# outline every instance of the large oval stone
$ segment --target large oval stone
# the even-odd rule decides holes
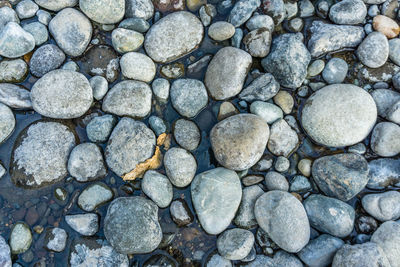
[[[133,254],[148,253],[156,249],[160,243],[162,238],[162,233],[160,225],[158,221],[158,208],[155,203],[143,197],[136,196],[134,197],[120,197],[111,202],[108,208],[106,216],[104,220],[104,235],[116,251],[125,254]]]
[[[52,71],[46,74],[33,85],[31,92],[31,97],[33,109],[40,114],[47,117],[59,119],[67,119],[78,118],[88,111],[93,101],[93,93],[89,82],[85,76],[77,72],[62,69]]]
[[[377,109],[374,101],[370,94],[361,88],[350,84],[333,84],[320,89],[308,98],[302,111],[301,119],[303,127],[308,135],[316,142],[329,147],[340,147],[353,145],[363,140],[369,134],[373,127],[377,118]]]
[[[203,37],[203,26],[200,20],[196,16],[189,12],[183,11],[172,13],[161,19],[151,27],[146,36],[144,44],[144,47],[147,53],[154,61],[164,63],[172,61],[188,54],[198,47]]]
[[[212,148],[217,161],[226,168],[234,170],[244,170],[249,168],[255,164],[262,156],[269,138],[269,128],[266,122],[259,116],[251,114],[240,114],[231,116],[215,125],[211,131],[210,135]]]
[[[240,180],[236,172],[223,168],[216,168],[196,175],[191,185],[191,193],[193,204],[200,222],[205,231],[210,234],[217,235],[226,229],[230,224],[235,215],[241,201],[242,193]]]
[[[52,184],[61,180],[68,175],[67,168],[68,157],[71,151],[76,144],[76,140],[73,132],[66,125],[56,122],[37,121],[29,126],[21,132],[16,142],[12,155],[10,171],[12,181],[18,186],[29,188],[36,188]]]

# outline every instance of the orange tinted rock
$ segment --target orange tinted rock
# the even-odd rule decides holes
[[[374,17],[373,22],[373,29],[382,33],[388,38],[393,38],[399,35],[400,31],[400,27],[397,23],[397,22],[390,18],[386,16],[380,15]]]
[[[153,0],[153,2],[155,9],[163,13],[166,12],[177,11],[186,9],[185,8],[185,1],[183,0]]]

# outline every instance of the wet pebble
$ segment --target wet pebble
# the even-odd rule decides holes
[[[389,39],[397,37],[400,31],[400,27],[397,23],[397,22],[390,18],[386,16],[382,15],[378,15],[373,18],[373,27],[376,31],[380,32],[385,35]]]
[[[384,158],[381,158],[370,161],[369,164],[370,174],[370,178],[368,182],[367,187],[374,189],[381,189],[388,186],[398,184],[400,181],[400,160],[396,159]]]
[[[35,15],[39,8],[37,4],[34,2],[30,0],[23,0],[16,5],[15,10],[17,13],[19,18],[22,19],[30,18],[34,16],[36,16]]]
[[[103,183],[99,182],[100,183],[95,183],[90,185],[84,189],[78,198],[77,203],[80,208],[85,211],[90,212],[96,209],[100,206],[108,202],[112,199],[114,194],[110,187]]]
[[[161,208],[165,208],[168,207],[172,200],[173,196],[173,189],[172,185],[167,177],[157,172],[158,171],[148,170],[145,174],[142,180],[141,184],[141,188],[143,192]]]
[[[90,141],[102,143],[107,141],[111,133],[113,128],[116,124],[117,122],[116,118],[112,115],[107,114],[109,115],[105,115],[93,118],[86,127],[86,129],[87,135]]]
[[[12,83],[17,82],[21,82],[26,76],[28,72],[28,67],[26,63],[21,59],[16,59],[14,60],[4,60],[0,62],[0,82],[10,82]]]
[[[149,123],[150,128],[154,131],[157,136],[161,135],[161,134],[166,132],[167,131],[167,127],[164,122],[160,117],[155,116],[151,116],[148,121]]]
[[[79,7],[82,11],[87,16],[92,20],[98,23],[103,24],[113,24],[118,22],[124,17],[125,11],[125,0],[118,0],[110,2],[106,0],[98,0],[94,1],[88,0],[79,0]]]
[[[172,184],[177,187],[185,187],[189,185],[192,181],[195,175],[197,169],[197,165],[196,160],[191,153],[181,148],[175,147],[170,149],[165,153],[164,158],[164,164],[166,173]]]
[[[279,25],[285,19],[286,15],[286,10],[285,6],[284,1],[280,0],[273,0],[269,1],[262,1],[261,10],[262,8],[263,13],[270,16],[273,20],[275,24],[275,25]]]
[[[322,73],[322,76],[325,81],[329,84],[342,83],[346,77],[348,69],[348,65],[347,64],[343,59],[333,57],[335,58],[330,59],[326,65]]]
[[[400,210],[399,206],[400,200],[400,193],[396,191],[388,191],[383,193],[371,194],[365,195],[362,199],[362,205],[365,210],[372,216],[380,221],[384,221],[395,220],[400,217]]]
[[[242,228],[249,229],[253,228],[257,226],[257,222],[254,213],[254,207],[256,200],[265,192],[257,185],[254,185],[247,187],[242,190],[242,197],[240,205],[236,215],[233,221],[238,226]],[[230,259],[234,260],[231,257]]]
[[[152,84],[152,89],[154,94],[159,101],[163,102],[167,102],[167,101],[169,97],[170,85],[169,81],[163,78],[158,78],[154,80]]]
[[[97,214],[93,213],[86,213],[84,214],[66,215],[65,218],[66,223],[75,231],[84,236],[93,236],[99,229],[99,218]]]
[[[48,250],[58,252],[62,252],[65,248],[67,244],[67,240],[68,236],[67,232],[64,229],[60,228],[50,228],[46,230],[45,241],[45,246]]]
[[[344,266],[348,267],[365,266],[376,266],[389,267],[390,264],[385,255],[383,250],[376,244],[371,242],[366,242],[368,243],[352,245],[345,244],[342,248],[337,251],[333,260],[332,267],[340,267]]]
[[[194,217],[186,202],[182,199],[173,200],[170,206],[170,210],[171,216],[174,222],[179,226],[184,226],[189,224],[194,221]]]
[[[333,5],[330,9],[329,13],[329,17],[334,23],[339,24],[359,24],[363,22],[367,14],[367,8],[362,0],[344,0]]]
[[[387,157],[391,157],[396,155],[400,153],[400,141],[397,136],[400,136],[400,126],[396,124],[389,122],[381,122],[376,125],[372,133],[371,138],[371,147],[374,152],[380,156]]]
[[[260,6],[261,2],[260,0],[240,0],[235,3],[235,4],[229,15],[228,20],[234,27],[238,27],[245,23],[251,16],[254,11]]]
[[[246,257],[250,252],[253,246],[255,239],[253,233],[247,230],[238,228],[227,230],[220,235],[217,240],[217,248],[220,255],[226,259],[231,260],[240,260]]]
[[[47,29],[46,26],[39,22],[33,22],[31,23],[30,23],[23,25],[23,29],[27,32],[28,32],[34,37],[36,46],[39,46],[45,43],[49,38],[49,34]]]
[[[120,61],[121,71],[124,77],[135,80],[146,82],[151,82],[155,76],[156,70],[156,66],[150,58],[143,54],[135,52],[131,52],[122,56]]]
[[[1,235],[0,238],[0,264],[1,264],[5,267],[11,267],[12,265],[11,255],[11,251],[9,246],[5,240]]]
[[[389,44],[387,38],[382,33],[378,32],[373,32],[368,35],[358,47],[356,52],[358,57],[363,64],[371,68],[376,68],[380,67],[387,61],[389,54]]]
[[[31,231],[28,226],[24,223],[22,222],[17,222],[13,227],[11,231],[9,243],[12,254],[20,254],[26,252],[29,248],[30,247],[33,240]]]
[[[138,50],[142,45],[144,41],[144,36],[140,33],[135,31],[122,28],[118,28],[112,31],[112,44],[115,50],[120,53],[122,54]]]
[[[145,20],[141,18],[135,17],[131,18],[128,18],[123,20],[118,26],[118,28],[122,28],[132,30],[140,33],[144,33],[150,28],[150,24]]]
[[[394,267],[399,266],[400,254],[399,242],[400,226],[399,222],[389,221],[380,225],[380,226],[374,233],[371,238],[371,242],[375,243],[380,247],[381,247],[389,262],[390,266]]]
[[[126,11],[125,12],[126,17],[131,18],[140,18],[146,20],[151,19],[149,18],[153,17],[154,12],[154,8],[153,4],[151,0],[127,0],[129,1],[125,1],[126,6],[125,7]]]
[[[303,193],[307,192],[312,190],[312,186],[309,180],[305,177],[301,175],[296,175],[291,182],[290,187],[290,192]]]
[[[273,104],[267,102],[259,101],[254,101],[250,106],[250,112],[261,117],[262,118],[269,124],[271,124],[278,120],[283,118],[283,113],[281,109],[277,106]]]
[[[175,122],[173,130],[174,137],[177,143],[185,149],[190,150],[195,150],[198,146],[200,142],[201,137],[199,128],[198,127],[194,122],[187,120],[183,119],[179,119]]]
[[[250,32],[243,38],[243,42],[245,46],[245,49],[251,56],[256,57],[263,57],[267,56],[270,51],[270,49],[272,38],[272,33],[266,28],[260,28]]]
[[[35,0],[36,3],[43,8],[53,11],[58,11],[67,7],[72,7],[76,5],[78,1],[79,0],[57,0],[53,1],[49,0]]]
[[[290,162],[286,157],[280,156],[279,156],[276,161],[274,165],[275,170],[282,173],[288,171],[288,170],[290,167]]]
[[[239,98],[246,101],[251,102],[255,100],[266,101],[270,99],[275,96],[278,92],[280,88],[279,83],[275,80],[274,76],[269,73],[266,73],[261,75],[255,79],[246,87],[242,91],[239,95]]]
[[[251,31],[262,28],[267,28],[271,34],[274,30],[274,22],[272,18],[270,16],[266,15],[253,15],[246,23],[246,27]]]
[[[208,30],[208,34],[213,40],[218,41],[223,41],[229,39],[234,35],[235,31],[235,27],[231,24],[227,22],[222,21],[218,21],[210,25],[209,29]]]
[[[287,157],[297,146],[299,142],[299,139],[296,132],[289,126],[285,120],[281,119],[273,123],[270,130],[270,134],[268,142],[268,150],[273,154],[277,156],[283,156]]]
[[[95,76],[91,78],[90,78],[89,82],[92,88],[93,92],[93,96],[96,100],[100,100],[105,96],[108,91],[108,83],[106,79],[104,77],[100,76]]]
[[[14,22],[18,24],[20,21],[16,12],[11,7],[7,6],[4,6],[0,8],[0,32],[2,31],[7,24],[7,23],[12,22]]]
[[[52,44],[47,44],[49,45],[44,45],[40,47],[34,52],[30,61],[30,70],[32,74],[38,77],[41,77],[47,73],[51,71],[56,69],[61,66],[65,59],[65,54],[57,46]]]
[[[13,84],[7,83],[0,83],[0,102],[14,109],[32,109],[32,105],[30,93],[28,90],[21,86]]]
[[[265,176],[265,183],[268,190],[276,190],[287,191],[289,190],[289,186],[288,182],[285,177],[281,174],[277,172],[273,171],[269,171]]]
[[[11,58],[17,58],[26,54],[30,52],[34,49],[35,45],[35,40],[33,36],[22,28],[21,29],[20,25],[14,22],[8,22],[0,33],[0,56]]]
[[[16,121],[13,113],[11,109],[7,106],[1,103],[0,104],[0,143],[4,142],[11,135],[14,130],[16,123]]]

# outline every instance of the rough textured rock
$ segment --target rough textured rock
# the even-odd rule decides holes
[[[154,152],[156,142],[154,133],[143,123],[129,118],[123,117],[114,129],[107,144],[105,151],[105,156],[107,164],[117,175],[121,176],[129,172],[135,168],[137,164],[143,162],[152,156]]]
[[[307,68],[311,58],[310,54],[303,43],[303,36],[300,32],[296,34],[283,34],[274,39],[272,43],[271,51],[267,57],[263,59],[261,63],[264,69],[275,77],[281,86],[287,87],[293,89],[300,87],[307,74]]]
[[[60,228],[50,228],[46,230],[45,243],[45,247],[51,251],[60,252],[64,250],[66,246],[67,242],[68,235],[66,231],[64,229]]]
[[[117,119],[112,115],[107,114],[109,115],[105,115],[93,118],[88,124],[86,128],[87,135],[89,140],[93,142],[100,142],[98,143],[106,142],[111,134],[112,131],[117,122]]]
[[[252,57],[244,51],[240,49],[232,47],[224,47],[217,52],[208,66],[205,76],[204,82],[211,96],[212,97],[217,100],[225,100],[239,94],[242,89],[245,79],[252,63]]]
[[[228,19],[229,22],[236,27],[238,27],[245,23],[251,16],[254,11],[260,6],[261,2],[260,0],[240,0],[235,3],[235,5],[233,8],[230,12]]]
[[[329,17],[334,23],[339,24],[359,24],[363,22],[367,14],[367,10],[366,6],[362,0],[344,0],[337,3],[332,6],[329,11]]]
[[[202,226],[207,233],[215,235],[220,233],[228,227],[234,217],[239,206],[242,194],[240,180],[235,172],[224,168],[216,168],[196,175],[191,186],[191,193],[193,204],[200,222]]]
[[[261,29],[254,30],[250,32],[243,38],[243,42],[245,46],[245,50],[254,57],[264,57],[268,55],[270,51],[270,47],[272,39],[272,33],[266,28],[259,28]]]
[[[364,38],[365,34],[363,28],[358,26],[341,25],[327,24],[321,21],[313,21],[311,28],[310,26],[311,37],[308,42],[308,49],[310,52],[312,57],[318,57],[327,53],[336,51],[345,48],[352,48],[356,47],[361,43]]]
[[[13,227],[11,231],[10,238],[9,242],[12,254],[19,254],[23,253],[27,251],[31,245],[32,241],[33,241],[32,234],[28,225],[22,222],[17,222]]]
[[[12,22],[19,24],[20,21],[16,12],[15,11],[15,10],[8,6],[2,6],[0,9],[0,32],[3,30],[7,23]]]
[[[127,78],[140,81],[147,82],[151,82],[154,78],[156,71],[156,66],[151,59],[147,56],[143,54],[135,52],[131,52],[122,56],[120,63],[122,74]]]
[[[124,254],[133,254],[148,253],[157,248],[161,241],[162,237],[162,232],[158,220],[158,207],[151,201],[142,197],[137,196],[133,197],[121,197],[116,199],[109,205],[106,216],[104,220],[104,233],[106,238],[115,250]]]
[[[72,8],[66,8],[61,11],[50,21],[49,26],[49,30],[51,34],[52,34],[58,45],[66,54],[75,57],[82,55],[89,43],[91,39],[92,35],[92,26],[89,20],[86,16],[77,10]]]
[[[195,175],[197,169],[197,165],[196,160],[193,155],[189,152],[181,148],[174,147],[170,149],[165,153],[164,160],[164,164],[166,173],[172,184],[177,187],[184,187],[189,185],[192,181]]]
[[[184,226],[190,224],[194,219],[193,213],[192,212],[188,206],[185,200],[181,199],[173,200],[170,206],[170,213],[173,220],[178,226]]]
[[[299,140],[296,132],[289,126],[285,120],[281,119],[271,125],[270,136],[268,142],[268,150],[273,154],[277,156],[283,156],[287,157],[294,151],[298,144]]]
[[[63,70],[55,70],[46,74],[34,84],[31,90],[31,97],[33,109],[40,114],[47,117],[61,119],[67,119],[78,118],[88,111],[93,101],[93,92],[89,82],[85,76],[78,72]]]
[[[384,253],[382,249],[374,243],[368,241],[367,243],[352,245],[345,244],[340,250],[338,250],[333,260],[332,267],[354,267],[358,266],[383,267],[390,267],[390,264]]]
[[[371,94],[376,104],[378,112],[378,115],[384,118],[387,118],[389,111],[394,104],[398,101],[400,101],[400,93],[397,92],[393,90],[385,89],[376,89],[371,92]]]
[[[362,199],[362,205],[365,211],[371,215],[375,218],[381,221],[397,220],[400,216],[400,193],[396,191],[388,191],[383,193],[371,194],[365,195]]]
[[[142,45],[144,41],[144,36],[140,33],[133,30],[126,29],[122,28],[118,28],[114,30],[113,31],[111,36],[112,38],[112,44],[115,50],[121,54],[127,53],[128,52],[137,51]]]
[[[398,184],[400,181],[400,160],[398,159],[381,158],[379,159],[373,160],[369,162],[369,166],[370,172],[369,174],[370,178],[368,182],[367,187],[374,189],[381,189],[388,186]]]
[[[39,46],[45,43],[49,38],[49,33],[46,26],[39,22],[34,22],[27,24],[23,25],[23,29],[28,32],[34,37],[36,46]]]
[[[31,188],[35,188],[55,183],[61,180],[67,176],[67,163],[70,152],[76,143],[75,137],[72,131],[66,126],[57,122],[51,122],[39,121],[28,126],[25,130],[21,132],[15,144],[15,148],[12,154],[12,162],[10,172],[12,180],[16,185]]]
[[[82,235],[87,236],[93,236],[99,229],[99,218],[97,214],[95,213],[86,213],[82,214],[66,215],[65,218],[66,223],[75,231]]]
[[[288,191],[289,189],[289,185],[285,177],[281,174],[277,172],[273,171],[269,171],[265,176],[265,183],[267,187],[268,190],[275,190]]]
[[[30,70],[32,74],[38,77],[41,77],[47,73],[51,71],[56,69],[61,66],[65,59],[65,54],[57,46],[52,44],[47,44],[49,45],[44,45],[38,48],[33,54],[31,59],[29,63],[30,65]]]
[[[150,113],[151,109],[152,92],[150,88],[146,83],[138,81],[130,80],[126,80],[116,84],[107,94],[103,100],[102,109],[107,112],[120,116],[128,116],[136,118],[142,118],[146,116]]]
[[[269,15],[273,20],[275,24],[275,25],[279,25],[285,19],[286,15],[286,9],[284,1],[280,0],[263,0],[262,3],[261,8],[264,14]]]
[[[29,91],[23,87],[18,85],[7,83],[0,83],[0,102],[14,109],[32,109],[32,105],[31,100],[30,91]]]
[[[262,101],[254,101],[250,106],[250,112],[259,116],[265,120],[268,124],[271,124],[283,118],[283,113],[280,107],[270,103]],[[277,133],[278,128],[276,128],[274,133]],[[275,134],[275,138],[280,137]],[[277,126],[281,123],[279,123],[275,126]],[[285,128],[287,127],[282,126]]]
[[[2,31],[0,31],[0,56],[11,58],[17,58],[26,54],[33,50],[35,46],[35,40],[33,36],[29,33],[20,27],[18,23],[12,22],[7,23]]]
[[[280,248],[292,253],[298,252],[308,243],[310,236],[310,227],[306,212],[300,201],[292,195],[286,192],[274,190],[276,191],[270,191],[262,195],[256,202],[254,212],[259,225]],[[296,228],[296,234],[292,231]]]
[[[211,131],[210,136],[212,148],[217,161],[226,168],[236,170],[244,170],[249,168],[255,164],[261,157],[265,149],[269,135],[269,129],[267,124],[263,119],[256,115],[248,114],[240,114],[229,117],[215,125]]]
[[[338,154],[330,156],[326,156],[319,158],[313,162],[312,169],[312,175],[314,180],[318,186],[326,195],[337,198],[344,201],[350,200],[352,198],[362,190],[364,189],[369,179],[368,175],[369,171],[368,162],[361,156],[357,154],[347,153],[342,154]]]
[[[245,258],[250,252],[253,247],[255,239],[253,233],[247,230],[238,228],[227,230],[218,237],[217,242],[218,253],[226,259],[231,260],[241,260]]]
[[[0,62],[0,82],[10,82],[12,83],[17,82],[21,82],[26,76],[28,72],[28,67],[26,63],[21,59],[16,59],[14,60],[4,60]]]
[[[389,44],[387,38],[382,33],[378,32],[373,32],[368,35],[358,47],[356,53],[361,62],[365,65],[371,68],[378,68],[384,65],[388,58],[389,54]]]
[[[113,24],[119,22],[124,17],[125,11],[125,0],[79,0],[79,7],[82,11],[84,13],[92,20],[98,23],[103,24]]]
[[[16,123],[13,112],[12,111],[9,107],[1,103],[0,104],[0,143],[4,142],[12,133],[14,130]]]
[[[307,101],[302,111],[301,119],[303,127],[308,135],[315,141],[321,144],[332,147],[339,147],[353,145],[363,140],[370,132],[375,123],[377,116],[377,109],[375,103],[370,94],[361,88],[350,84],[333,84],[320,89],[307,99]]]
[[[177,143],[182,147],[187,150],[194,150],[198,147],[201,138],[200,131],[197,125],[192,121],[187,120],[183,119],[178,119],[175,123],[173,127],[173,131],[174,137]]]
[[[167,63],[186,55],[196,49],[202,40],[204,31],[203,26],[198,18],[194,15],[185,11],[181,11],[179,12],[175,12],[168,15],[158,21],[152,26],[146,35],[144,46],[147,53],[155,62]]]
[[[269,73],[265,73],[255,79],[245,88],[242,91],[239,95],[239,98],[246,101],[251,102],[255,100],[266,101],[270,99],[275,96],[278,92],[280,88],[280,84],[276,81],[273,75]]]
[[[151,0],[127,0],[129,1],[125,1],[126,5],[126,9],[125,13],[126,17],[131,18],[136,18],[134,17],[141,18],[147,20],[153,17],[154,9],[154,8],[153,4]]]
[[[11,251],[9,246],[5,240],[1,235],[0,237],[0,265],[6,267],[11,267],[12,265],[11,255]]]
[[[99,182],[90,185],[84,189],[78,198],[77,203],[80,208],[85,211],[90,212],[94,210],[101,205],[106,203],[112,199],[114,194],[113,193],[112,189],[110,188],[106,185],[103,183]]]
[[[376,243],[380,247],[381,247],[389,262],[391,267],[399,267],[400,265],[400,224],[397,222],[389,221],[382,224],[373,234],[370,241]]]
[[[348,236],[353,230],[354,226],[355,214],[355,210],[351,206],[344,202],[334,198],[330,198],[322,195],[313,194],[304,201],[304,206],[311,225],[314,228],[320,231],[342,238]]]

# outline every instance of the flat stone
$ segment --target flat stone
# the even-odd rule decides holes
[[[15,144],[15,148],[12,154],[12,162],[10,168],[11,178],[15,185],[30,188],[36,188],[52,184],[64,179],[67,175],[67,165],[68,157],[71,151],[76,144],[74,133],[66,125],[56,122],[37,121],[26,128],[21,132]]]
[[[396,159],[386,158],[378,158],[380,159],[373,160],[369,162],[369,166],[370,172],[369,174],[370,178],[368,182],[367,187],[373,189],[382,189],[386,187],[395,185],[400,183],[400,160]]]
[[[13,227],[11,231],[10,238],[9,242],[12,254],[19,254],[23,253],[27,251],[31,245],[33,238],[32,239],[32,234],[27,224],[21,222],[17,222]]]
[[[250,252],[253,247],[255,239],[253,233],[248,230],[237,228],[227,230],[220,235],[217,240],[217,248],[220,255],[229,260],[240,260],[245,258]]]
[[[108,114],[109,115],[105,115],[93,118],[86,127],[87,136],[88,136],[89,141],[102,143],[107,141],[114,127],[117,123],[117,119],[112,115]]]
[[[280,88],[280,84],[276,81],[273,75],[269,73],[266,73],[261,75],[255,79],[245,88],[242,91],[239,95],[239,98],[248,102],[251,102],[256,100],[265,101],[269,100],[277,94]]]
[[[59,47],[69,56],[76,57],[82,55],[86,49],[91,39],[92,35],[92,26],[88,18],[84,14],[77,10],[72,8],[66,8],[61,11],[50,21],[49,26],[50,33],[52,34]]]
[[[330,8],[329,13],[329,17],[334,23],[339,24],[350,24],[350,25],[363,23],[367,14],[367,8],[362,0],[345,0],[335,4]]]
[[[98,23],[103,24],[113,24],[119,22],[124,17],[125,11],[125,0],[107,1],[109,0],[79,0],[79,7],[82,11],[87,16],[92,20]]]
[[[368,163],[365,158],[357,154],[347,153],[343,153],[319,158],[313,162],[312,169],[312,177],[319,187],[326,195],[337,198],[344,201],[348,201],[364,189],[369,179],[368,175],[369,171]]]
[[[283,113],[281,109],[277,106],[273,104],[267,102],[259,101],[254,101],[250,106],[250,112],[259,116],[265,120],[268,124],[271,124],[278,120],[283,118]]]
[[[327,53],[332,52],[346,48],[352,48],[356,47],[361,43],[364,38],[365,34],[363,28],[358,26],[342,25],[327,24],[321,21],[315,20],[310,27],[311,37],[308,42],[308,49],[310,52],[312,57],[318,57]],[[331,40],[328,42],[325,40]]]
[[[296,34],[283,34],[274,39],[272,43],[271,51],[266,58],[261,61],[262,66],[267,72],[271,73],[280,84],[282,86],[293,89],[299,88],[307,75],[307,71],[308,65],[311,61],[311,57],[309,52],[303,43],[303,36],[300,32]]]
[[[172,200],[173,196],[173,189],[172,185],[167,177],[153,170],[147,170],[142,180],[141,184],[141,188],[143,192],[161,208],[165,208],[168,207]]]
[[[201,225],[208,234],[216,235],[224,231],[230,224],[239,206],[242,195],[240,180],[236,173],[236,172],[223,168],[215,168],[196,175],[191,186],[191,193],[192,201]]]
[[[400,200],[400,193],[396,191],[388,191],[383,193],[371,194],[365,195],[362,199],[362,205],[365,211],[380,221],[384,221],[395,220],[400,217],[400,210],[399,206]]]
[[[242,228],[249,229],[253,228],[257,226],[257,222],[254,213],[254,207],[256,200],[265,192],[257,185],[253,185],[248,187],[247,187],[242,190],[242,197],[240,205],[236,215],[234,219],[234,223],[238,226]]]
[[[141,163],[153,156],[156,143],[155,135],[145,124],[139,121],[136,121],[130,118],[126,117],[122,118],[114,129],[112,133],[105,149],[105,156],[108,167],[118,175],[122,176],[135,168],[137,164]]]
[[[51,228],[47,229],[45,237],[45,247],[49,250],[56,252],[61,252],[65,249],[67,242],[68,235],[66,231],[64,229],[55,227],[57,228]]]
[[[396,124],[389,122],[381,122],[376,125],[372,133],[371,138],[371,148],[374,152],[380,156],[385,157],[391,157],[396,155],[400,153],[400,141],[398,138],[400,134],[400,126]]]
[[[8,82],[15,83],[22,82],[25,78],[28,73],[28,67],[26,63],[21,59],[17,59],[13,60],[4,60],[0,62],[0,82]]]
[[[38,48],[33,54],[30,61],[30,70],[32,74],[38,77],[41,77],[47,73],[60,67],[65,59],[65,54],[57,46],[52,44],[47,44],[49,45],[44,45]]]
[[[7,140],[9,136],[13,133],[16,123],[16,121],[13,113],[11,109],[7,106],[1,103],[0,104],[0,143],[2,143],[6,140]]]
[[[240,49],[232,47],[224,47],[218,51],[212,59],[207,69],[204,82],[211,96],[212,97],[217,100],[224,100],[230,98],[239,94],[242,89],[245,79],[252,63],[252,57],[246,52]]]
[[[102,106],[103,111],[114,114],[120,116],[128,116],[136,118],[141,118],[145,117],[149,114],[151,110],[151,106],[152,92],[150,88],[146,83],[138,81],[130,80],[126,80],[116,84],[107,94],[104,98]]]
[[[314,194],[307,198],[304,202],[304,207],[307,213],[310,222],[310,226],[322,232],[330,234],[338,237],[343,238],[349,235],[353,231],[355,218],[355,210],[351,206],[344,202],[334,198],[330,198],[322,195]]]
[[[379,228],[374,232],[371,238],[371,242],[376,243],[383,251],[387,258],[389,262],[391,267],[396,267],[400,266],[400,247],[399,243],[400,239],[399,237],[400,231],[400,223],[392,221],[382,223]]]
[[[77,181],[82,182],[86,182],[96,180],[104,177],[107,173],[103,158],[102,153],[99,147],[92,143],[82,143],[77,146],[71,151],[68,162],[68,171],[70,175],[74,177]]]
[[[58,11],[67,7],[72,7],[78,4],[78,0],[35,0],[36,3],[43,8],[53,11]]]
[[[287,157],[295,150],[299,143],[299,139],[296,132],[289,126],[285,120],[281,119],[272,124],[270,131],[270,136],[268,142],[268,150],[273,154],[277,156],[283,156]]]
[[[84,214],[66,215],[65,218],[66,223],[75,231],[82,235],[87,236],[93,236],[99,229],[99,218],[97,214],[93,213],[86,213]]]
[[[154,8],[153,4],[151,0],[127,0],[129,1],[125,1],[126,5],[126,9],[125,13],[126,17],[131,18],[137,17],[142,19],[147,20],[153,17],[154,12]]]
[[[32,105],[31,100],[30,91],[19,85],[12,84],[8,83],[0,83],[0,102],[14,109],[32,109]]]
[[[164,165],[166,173],[172,184],[177,187],[185,187],[189,185],[192,181],[196,173],[197,168],[197,164],[195,159],[193,155],[189,152],[181,148],[175,147],[170,149],[165,153],[164,158]]]
[[[367,243],[352,245],[345,244],[341,249],[337,251],[333,260],[332,267],[340,267],[344,266],[348,267],[365,266],[374,266],[389,267],[391,266],[382,249],[376,244],[371,242],[367,242]]]
[[[40,114],[47,117],[59,119],[70,119],[80,117],[88,111],[93,101],[93,92],[88,80],[83,74],[77,72],[64,70],[54,70],[46,74],[33,85],[31,91],[31,97],[33,109]]]
[[[152,60],[147,56],[141,53],[134,52],[130,52],[122,56],[120,63],[122,73],[125,78],[146,82],[150,82],[153,80],[156,73],[156,66]]]
[[[357,143],[363,140],[369,134],[373,127],[377,118],[377,108],[370,94],[361,88],[350,84],[333,84],[320,89],[308,98],[302,112],[301,118],[302,124],[307,134],[315,141],[326,146],[335,147],[349,146]]]
[[[197,48],[202,40],[204,31],[203,26],[198,18],[194,15],[185,11],[178,11],[180,12],[175,12],[168,15],[156,22],[150,29],[146,35],[144,46],[147,53],[154,61],[164,63],[170,62],[186,55],[190,53]]]
[[[190,118],[194,117],[206,106],[208,101],[208,97],[206,88],[202,82],[198,80],[192,79],[178,79],[173,82],[170,91],[171,100],[173,107],[177,110],[179,114],[185,117]]]
[[[235,3],[235,4],[229,15],[228,20],[234,27],[238,27],[245,23],[251,16],[254,11],[260,6],[261,2],[260,0],[240,0]]]
[[[371,68],[378,68],[384,65],[388,58],[389,54],[389,44],[386,36],[379,32],[373,32],[368,35],[358,47],[356,53],[361,62],[365,65]],[[356,0],[359,1],[361,0]]]
[[[259,197],[256,202],[254,211],[256,219],[259,225],[280,248],[292,253],[298,252],[309,242],[310,234],[310,227],[306,212],[300,201],[295,197],[289,193],[275,190],[266,193]],[[292,229],[297,229],[295,234]]]
[[[99,182],[97,183],[92,184],[85,188],[79,196],[77,202],[78,206],[83,210],[89,212],[93,211],[96,209],[100,206],[108,202],[113,198],[114,194],[110,187],[109,188],[106,184]]]
[[[17,58],[26,54],[30,52],[34,49],[35,45],[35,40],[33,36],[22,28],[21,29],[20,25],[14,22],[8,22],[0,33],[0,56],[11,58]]]
[[[176,141],[180,146],[189,151],[194,150],[197,148],[200,142],[201,138],[200,131],[197,125],[192,121],[187,120],[183,119],[178,119],[175,123],[173,127],[173,134]]]
[[[287,179],[281,174],[277,172],[273,171],[269,171],[265,176],[265,183],[268,190],[275,190],[288,191],[289,189],[289,185]]]
[[[106,216],[104,220],[104,233],[106,238],[115,250],[124,254],[138,254],[151,252],[157,248],[162,239],[162,231],[158,219],[158,206],[151,201],[142,197],[136,196],[134,197],[121,197],[116,199],[109,205]]]

